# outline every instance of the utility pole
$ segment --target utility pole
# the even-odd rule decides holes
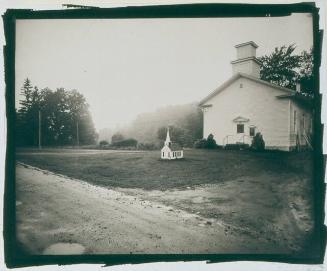
[[[39,118],[39,122],[38,129],[39,127],[38,131],[39,129],[38,134],[38,140],[39,138],[38,142],[39,140],[38,145],[39,149],[40,149],[42,148],[41,143],[41,111],[40,108],[38,113]]]
[[[77,119],[76,125],[76,129],[77,137],[76,135],[77,143],[77,147],[79,147],[79,124]]]

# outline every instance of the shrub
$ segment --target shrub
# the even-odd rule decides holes
[[[137,144],[137,140],[136,140],[132,138],[128,139],[127,139],[115,142],[110,145],[113,147],[135,147],[136,149]]]
[[[200,139],[194,142],[194,147],[197,148],[206,148],[207,144],[207,140],[205,139]]]
[[[259,151],[263,151],[265,148],[265,144],[262,134],[258,132],[253,138],[252,141],[251,148],[254,150]]]
[[[124,136],[120,133],[118,132],[113,135],[111,140],[112,144],[119,142],[124,140]]]
[[[104,146],[109,145],[108,141],[104,140],[101,140],[99,143],[99,144],[101,147]]]
[[[209,134],[207,138],[207,142],[206,146],[207,144],[206,148],[211,149],[213,149],[217,147],[216,141],[214,140],[214,136],[211,134]]]
[[[214,136],[211,134],[209,134],[207,138],[208,139],[201,139],[194,142],[194,147],[196,148],[200,148],[213,149],[218,148],[218,144],[217,146],[215,139],[214,141]]]

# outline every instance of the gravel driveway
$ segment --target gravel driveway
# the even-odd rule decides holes
[[[103,254],[120,253],[124,254],[137,253],[167,253],[171,254],[190,253],[285,253],[282,247],[259,239],[254,240],[243,235],[229,234],[225,226],[218,220],[205,218],[173,207],[150,201],[118,191],[89,184],[82,181],[58,175],[22,164],[17,164],[16,171],[16,191],[17,237],[27,251],[33,254]]]

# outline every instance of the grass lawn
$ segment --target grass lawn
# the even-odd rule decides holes
[[[313,157],[311,153],[262,152],[258,153],[247,151],[203,150],[193,149],[184,151],[185,159],[174,161],[163,161],[159,159],[160,151],[123,151],[101,150],[47,149],[42,150],[22,149],[16,152],[17,161],[91,183],[120,190],[146,200],[160,202],[192,213],[196,213],[208,219],[215,219],[227,225],[228,231],[224,234],[232,234],[237,232],[255,239],[264,239],[275,244],[281,244],[297,252],[306,253],[313,251],[311,247],[310,233],[313,229],[313,199],[312,195],[313,183]]]
[[[163,161],[159,159],[160,151],[135,152],[131,151],[106,151],[96,150],[92,151],[80,150],[60,150],[56,149],[39,151],[26,149],[17,151],[16,156],[17,160],[27,164],[75,178],[84,180],[98,185],[127,188],[140,188],[148,190],[154,189],[161,190],[176,188],[183,188],[195,185],[217,183],[243,177],[255,177],[264,174],[276,176],[275,182],[285,181],[279,176],[292,173],[301,176],[311,176],[312,160],[309,153],[291,153],[273,152],[262,153],[214,150],[184,150],[185,159],[176,161]]]

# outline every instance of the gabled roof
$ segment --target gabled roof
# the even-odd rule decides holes
[[[229,80],[226,81],[216,89],[212,92],[206,97],[200,101],[199,106],[201,106],[209,100],[214,97],[238,79],[242,77],[270,87],[280,90],[284,91],[287,94],[294,94],[297,92],[290,89],[279,86],[268,82],[247,74],[241,73],[236,73],[236,74],[232,76]]]

